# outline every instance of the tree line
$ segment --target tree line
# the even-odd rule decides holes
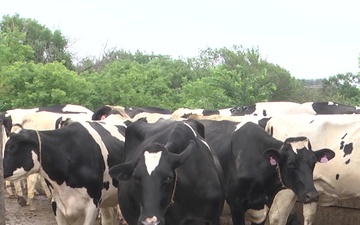
[[[337,74],[325,79],[307,80],[294,78],[286,69],[269,62],[262,57],[258,48],[245,48],[238,44],[230,48],[204,49],[199,51],[199,56],[191,58],[173,58],[169,56],[143,52],[130,52],[123,49],[108,49],[98,58],[90,56],[78,60],[69,50],[70,40],[63,35],[60,30],[52,31],[34,19],[22,18],[18,14],[4,16],[0,22],[0,111],[15,108],[26,108],[70,103],[83,105],[91,109],[107,104],[129,107],[139,106],[153,106],[174,109],[182,107],[214,109],[245,105],[263,101],[292,101],[300,103],[310,101],[331,101],[360,106],[360,94],[359,85],[360,73],[356,74],[349,73]]]

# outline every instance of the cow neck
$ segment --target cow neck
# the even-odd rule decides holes
[[[42,164],[42,159],[41,154],[42,156],[41,152],[42,154],[42,148],[40,135],[38,131],[39,130],[35,130],[35,131],[37,135],[38,140],[39,152],[39,161],[41,166]]]
[[[277,163],[276,166],[276,171],[278,175],[281,185],[281,189],[286,189],[286,187],[282,179],[281,175],[280,166],[279,168],[279,163]]]
[[[171,197],[170,201],[169,206],[173,204],[174,204],[174,199],[175,191],[177,186],[177,182],[178,178],[177,172],[175,169],[175,179],[173,188]]]

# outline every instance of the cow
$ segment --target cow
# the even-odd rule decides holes
[[[335,114],[360,114],[360,109],[354,106],[347,105],[329,101],[327,102],[310,102],[302,103],[302,106],[306,108],[311,112],[310,114],[320,115]]]
[[[157,121],[162,118],[165,119],[171,119],[171,114],[152,113],[146,112],[142,112],[140,113],[139,113],[132,118],[131,121],[136,121],[142,118],[146,118],[147,122],[151,123],[155,123]]]
[[[291,135],[306,135],[312,142],[313,147],[318,148],[327,148],[332,149],[335,153],[335,158],[326,164],[316,164],[314,171],[314,184],[319,193],[319,199],[318,203],[307,204],[303,205],[304,224],[309,225],[313,224],[315,216],[317,204],[324,206],[328,206],[334,204],[338,200],[350,199],[360,197],[360,181],[356,178],[360,177],[358,160],[359,156],[359,140],[358,136],[360,131],[360,116],[356,114],[354,115],[319,115],[313,116],[307,115],[297,116],[291,115],[279,117],[274,117],[269,120],[265,129],[268,132],[274,137],[280,139],[284,139]],[[281,225],[286,223],[287,216],[295,203],[297,197],[287,190],[283,190],[276,195],[274,202],[274,209],[270,209],[269,220],[271,224]]]
[[[126,113],[132,118],[134,118],[137,114],[142,113],[152,113],[165,114],[170,115],[172,114],[172,110],[156,107],[130,107],[125,109]]]
[[[42,130],[51,130],[60,128],[59,123],[63,123],[63,121],[71,120],[80,121],[86,121],[91,119],[92,113],[84,113],[86,112],[80,113],[71,112],[65,113],[60,113],[44,111],[34,112],[26,114],[23,119],[22,123],[12,127],[11,131],[16,133],[16,129],[20,128]],[[29,210],[32,211],[36,210],[34,202],[34,198],[36,183],[39,181],[47,197],[47,198],[51,200],[52,196],[50,192],[45,183],[44,178],[37,173],[33,173],[27,177],[27,203],[29,206]]]
[[[316,162],[325,162],[329,160],[334,156],[334,152],[328,149],[321,149],[313,152],[309,140],[305,137],[297,137],[289,138],[283,142],[273,138],[262,128],[257,124],[250,122],[237,123],[230,121],[222,121],[198,120],[204,125],[206,140],[215,151],[223,168],[226,183],[225,187],[226,191],[226,200],[230,208],[233,222],[234,225],[241,225],[245,224],[245,213],[247,210],[253,223],[260,224],[264,224],[267,213],[277,192],[286,187],[292,190],[302,202],[309,202],[316,201],[318,194],[313,184],[312,173],[314,166]],[[266,212],[260,213],[253,210],[261,210]]]
[[[125,108],[121,106],[105,105],[100,107],[95,110],[93,116],[92,115],[92,120],[96,121],[97,120],[102,120],[106,118],[110,115],[118,115],[122,117],[124,119],[130,119],[130,116],[126,113]]]
[[[90,114],[92,116],[93,112],[85,107],[78,105],[67,104],[65,105],[56,105],[44,107],[31,108],[27,109],[23,109],[21,108],[8,110],[4,112],[0,115],[0,119],[2,120],[5,127],[6,133],[8,136],[11,131],[12,125],[17,123],[21,124],[23,120],[24,116],[25,116],[30,113],[39,112],[48,112],[66,114],[82,114],[85,116]]]
[[[4,127],[5,131],[2,138],[3,140],[7,139],[11,131],[13,131],[19,127],[24,126],[27,128],[38,129],[55,129],[56,125],[55,121],[60,119],[61,116],[73,118],[76,117],[80,117],[84,119],[90,119],[93,112],[85,107],[77,105],[68,104],[64,105],[56,105],[45,107],[41,107],[26,109],[14,109],[8,110],[1,114],[0,118],[3,122]],[[27,183],[29,188],[28,193],[28,201],[25,200],[21,186],[20,181],[14,182],[15,189],[19,204],[23,206],[30,204],[30,210],[35,210],[32,199],[34,195],[36,182],[39,178],[36,174],[30,176]],[[7,191],[10,196],[14,195],[12,192],[10,182],[6,181]],[[51,194],[47,190],[45,186],[44,182],[41,183],[48,197],[51,198]],[[19,124],[21,126],[12,126],[15,124]],[[41,178],[40,181],[43,181]]]
[[[337,114],[360,114],[360,108],[356,107],[328,101],[329,102],[306,102],[301,104],[293,102],[259,102],[251,105],[235,107],[231,109],[232,115],[233,116],[254,115],[268,117],[274,116],[280,114],[309,114],[314,115]]]
[[[45,179],[52,192],[53,196],[52,208],[58,225],[65,225],[73,224],[80,218],[84,219],[83,225],[93,225],[96,219],[98,208],[102,213],[102,225],[108,225],[113,224],[112,214],[113,212],[112,207],[117,206],[117,182],[110,177],[109,172],[109,168],[120,163],[123,156],[125,125],[120,126],[110,125],[103,122],[93,122],[74,122],[65,127],[55,130],[40,131],[28,129],[18,129],[16,133],[11,133],[5,147],[3,163],[4,165],[4,177],[6,180],[13,181],[23,178],[33,173],[39,172]]]
[[[299,103],[291,102],[259,102],[254,104],[245,106],[241,106],[235,107],[231,109],[231,115],[233,116],[237,116],[252,115],[259,116],[270,117],[277,114],[313,114],[313,111],[304,107]]]
[[[207,109],[195,109],[183,108],[179,108],[173,112],[171,116],[171,119],[176,120],[178,120],[182,118],[186,118],[191,115],[206,116],[231,116],[231,108],[217,109],[213,110]]]
[[[111,168],[110,172],[111,176],[119,181],[119,204],[124,217],[129,225],[162,225],[169,224],[173,225],[188,224],[203,224],[218,225],[224,204],[223,176],[221,167],[215,154],[204,139],[204,126],[197,121],[176,121],[161,119],[154,123],[147,123],[146,119],[141,119],[129,125],[126,132],[125,153],[124,162]]]
[[[140,107],[126,108],[121,106],[105,105],[96,109],[93,115],[92,120],[101,120],[112,114],[117,114],[121,115],[125,119],[129,119],[133,118],[140,113],[156,113],[160,114],[171,115],[172,111],[171,110],[155,107]]]

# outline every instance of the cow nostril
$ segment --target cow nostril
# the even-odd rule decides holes
[[[307,192],[306,195],[306,202],[314,202],[318,201],[319,196],[318,192]]]
[[[146,218],[145,221],[140,222],[144,225],[157,225],[161,222],[159,221],[158,220],[156,216],[154,216],[150,218]]]

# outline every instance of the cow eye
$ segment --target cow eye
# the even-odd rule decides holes
[[[164,179],[164,184],[167,184],[172,181],[172,176],[169,176]]]

